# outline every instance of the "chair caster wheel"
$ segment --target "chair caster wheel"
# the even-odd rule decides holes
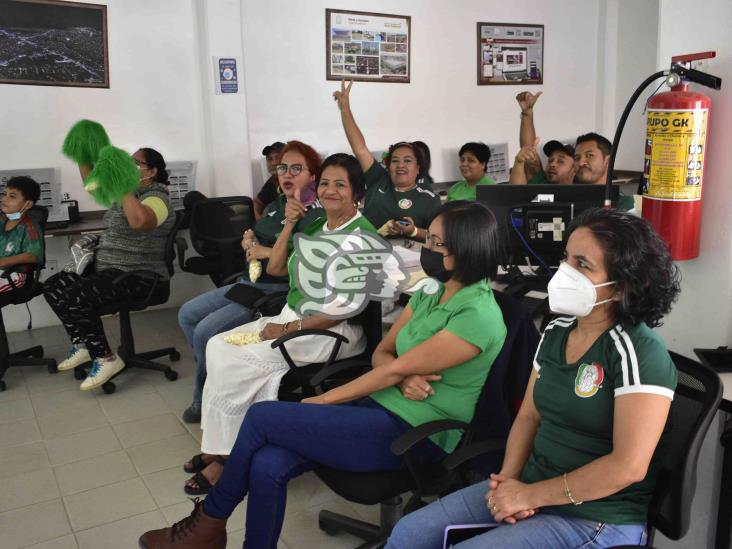
[[[334,536],[338,534],[339,530],[331,525],[327,524],[324,522],[319,520],[318,523],[319,529],[329,536]]]
[[[164,371],[164,373],[165,377],[170,381],[174,381],[178,379],[178,373],[172,369],[168,369]]]
[[[2,392],[6,390],[7,388],[7,386],[5,382],[1,380],[0,381],[0,392]]]
[[[53,363],[55,364],[49,364],[47,367],[47,369],[49,374],[53,374],[58,373],[58,369],[57,364]]]
[[[180,361],[181,357],[180,353],[178,351],[174,351],[169,354],[169,357],[170,361],[175,362]]]
[[[85,369],[83,367],[79,366],[79,367],[74,368],[74,378],[77,380],[84,380],[87,376]]]
[[[116,389],[116,385],[114,383],[107,381],[109,382],[105,382],[102,386],[102,389],[105,394],[110,394],[114,393]]]

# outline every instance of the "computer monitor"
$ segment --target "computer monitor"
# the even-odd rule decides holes
[[[600,207],[604,204],[605,185],[576,184],[570,185],[547,184],[543,185],[502,185],[478,186],[476,199],[489,207],[496,218],[501,246],[501,264],[505,266],[525,265],[527,256],[533,265],[543,266],[546,274],[550,274],[550,268],[558,265],[562,259],[567,238],[567,230],[572,219],[584,210],[594,207]],[[619,197],[619,186],[613,185],[611,191],[611,201],[616,204]]]
[[[503,47],[502,50],[504,63],[503,64],[503,73],[522,72],[527,72],[527,48],[523,47]]]

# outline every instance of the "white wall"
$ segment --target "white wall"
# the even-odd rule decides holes
[[[621,115],[631,95],[646,78],[656,71],[659,0],[601,0],[599,5],[598,38],[599,43],[597,97],[597,131],[612,141]],[[642,113],[647,99],[662,80],[658,79],[656,84],[649,87],[636,102],[627,120],[616,157],[615,169],[642,171],[643,163],[645,131],[645,118]]]
[[[411,84],[355,83],[351,95],[352,109],[372,151],[397,141],[422,139],[432,148],[434,180],[458,179],[456,151],[465,141],[508,142],[511,159],[518,150],[519,109],[513,97],[524,88],[517,86],[476,86],[476,23],[481,20],[545,24],[544,85],[527,88],[534,92],[544,90],[536,109],[537,134],[544,140],[574,136],[595,128],[596,76],[598,3],[579,0],[518,0],[511,2],[492,0],[463,0],[458,3],[435,0],[372,0],[367,3],[351,0],[310,0],[302,3],[289,0],[248,0],[242,3],[243,31],[251,157],[256,159],[264,145],[276,140],[301,139],[324,153],[349,150],[331,94],[339,84],[325,80],[325,8],[339,8],[412,16]],[[261,178],[258,167],[252,169],[255,179]]]
[[[171,0],[109,0],[107,12],[108,16],[110,89],[15,85],[0,85],[0,105],[4,105],[0,131],[3,145],[0,149],[0,165],[4,169],[43,167],[59,167],[63,189],[79,201],[82,209],[100,209],[83,190],[76,166],[59,152],[67,130],[80,118],[96,119],[104,125],[114,144],[131,150],[144,145],[156,148],[169,160],[199,160],[203,153],[200,73],[194,58],[198,49],[191,1]],[[201,181],[206,189],[208,181]]]

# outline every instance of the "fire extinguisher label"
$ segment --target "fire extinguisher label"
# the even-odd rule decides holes
[[[708,109],[686,110],[649,110],[647,112],[647,128],[644,169],[644,195],[652,199],[680,201],[692,201],[701,199],[703,165],[704,161]]]

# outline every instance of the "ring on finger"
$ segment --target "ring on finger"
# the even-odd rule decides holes
[[[492,507],[493,513],[498,513],[499,510],[497,505],[495,503]]]

